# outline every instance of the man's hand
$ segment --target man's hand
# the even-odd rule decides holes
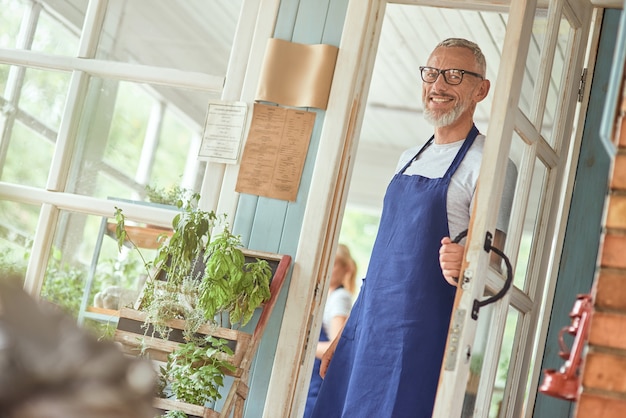
[[[444,237],[441,241],[441,245],[439,253],[439,259],[441,268],[445,279],[450,285],[457,286],[458,280],[460,273],[462,263],[462,259],[464,251],[464,246],[459,244],[453,243],[449,237]]]

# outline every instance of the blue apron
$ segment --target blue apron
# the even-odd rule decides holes
[[[402,175],[406,169],[433,140],[429,140],[413,159],[394,176],[387,189],[378,233],[372,252],[367,272],[357,300],[346,324],[320,391],[312,416],[314,418],[431,418],[456,289],[445,281],[439,263],[440,239],[449,235],[447,213],[447,192],[450,181],[479,132],[474,125],[443,178],[432,179],[416,175]]]
[[[321,360],[316,357],[314,361],[310,383],[303,418],[310,418],[322,383],[322,379],[320,375]],[[324,342],[329,341],[329,339],[322,325],[320,333],[319,341]]]

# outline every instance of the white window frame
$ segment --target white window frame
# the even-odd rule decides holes
[[[59,130],[54,154],[46,187],[42,189],[0,182],[0,192],[6,199],[22,203],[42,205],[25,278],[24,288],[36,298],[40,293],[59,214],[63,210],[99,216],[109,216],[116,210],[112,201],[67,193],[63,191],[72,156],[74,134],[78,126],[78,118],[86,93],[89,77],[96,76],[135,82],[158,84],[210,92],[219,96],[224,100],[240,100],[244,83],[253,84],[258,76],[258,65],[248,67],[251,62],[257,63],[262,56],[266,39],[271,36],[279,4],[279,0],[243,0],[226,77],[194,72],[95,59],[98,38],[108,5],[107,0],[90,0],[84,20],[77,57],[59,56],[21,49],[0,49],[0,63],[35,68],[71,72],[65,111]],[[221,210],[232,218],[236,210],[237,198],[234,188],[223,182],[226,164],[208,163],[201,188],[202,200],[200,205],[208,210]],[[121,207],[129,218],[159,225],[170,225],[172,216],[171,211],[155,208],[148,208],[119,202],[115,205]],[[40,10],[40,4],[33,4],[34,11]]]

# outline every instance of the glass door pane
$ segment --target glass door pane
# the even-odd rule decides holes
[[[556,148],[558,139],[556,135],[555,122],[558,118],[557,112],[560,108],[559,100],[563,97],[562,90],[564,87],[564,78],[568,74],[567,67],[571,54],[568,48],[572,43],[575,32],[572,27],[567,18],[564,16],[560,18],[557,42],[554,51],[552,63],[552,69],[550,77],[549,86],[545,100],[545,110],[541,113],[543,116],[543,120],[541,132],[543,136],[553,148]]]
[[[442,380],[439,387],[435,416],[517,416],[526,408],[528,369],[534,365],[533,356],[539,304],[543,301],[549,284],[546,280],[548,261],[554,249],[554,221],[547,220],[556,215],[563,186],[557,182],[567,165],[567,150],[554,149],[551,145],[567,141],[573,130],[570,124],[563,122],[578,104],[571,94],[579,89],[576,74],[582,66],[585,45],[577,35],[584,34],[585,42],[590,24],[590,3],[578,8],[582,14],[575,22],[584,22],[582,28],[574,28],[564,11],[572,8],[551,2],[548,9],[531,10],[512,2],[508,25],[520,33],[507,32],[501,67],[506,69],[504,77],[499,77],[495,95],[490,127],[481,172],[481,187],[472,219],[466,252],[467,264],[453,314]],[[512,288],[493,307],[476,309],[476,305],[500,290],[503,282],[502,274],[489,266],[490,261],[484,254],[485,242],[489,243],[489,224],[493,203],[501,195],[491,187],[499,186],[507,157],[518,167],[514,206],[508,226],[505,254],[510,254],[515,275]],[[460,413],[454,403],[460,388],[459,380],[470,383],[465,388],[465,403]],[[515,100],[519,107],[516,114],[503,104]],[[554,126],[569,126],[556,132]],[[458,360],[458,368],[447,366],[456,364],[452,359]],[[525,62],[525,68],[519,65],[520,60]],[[518,53],[526,50],[527,45],[528,55]],[[484,329],[490,329],[485,339]],[[484,294],[480,284],[484,282]]]

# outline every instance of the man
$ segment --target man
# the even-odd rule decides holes
[[[475,191],[485,137],[479,134],[473,122],[475,107],[489,93],[490,83],[486,78],[485,58],[477,45],[464,39],[452,38],[441,42],[432,52],[425,67],[420,67],[425,119],[434,126],[434,135],[426,145],[408,150],[401,157],[396,174],[387,189],[379,229],[368,268],[358,299],[340,336],[334,340],[322,359],[321,374],[324,379],[313,414],[314,418],[364,417],[431,418],[441,365],[463,252],[463,247],[449,240],[468,227],[472,200]]]

